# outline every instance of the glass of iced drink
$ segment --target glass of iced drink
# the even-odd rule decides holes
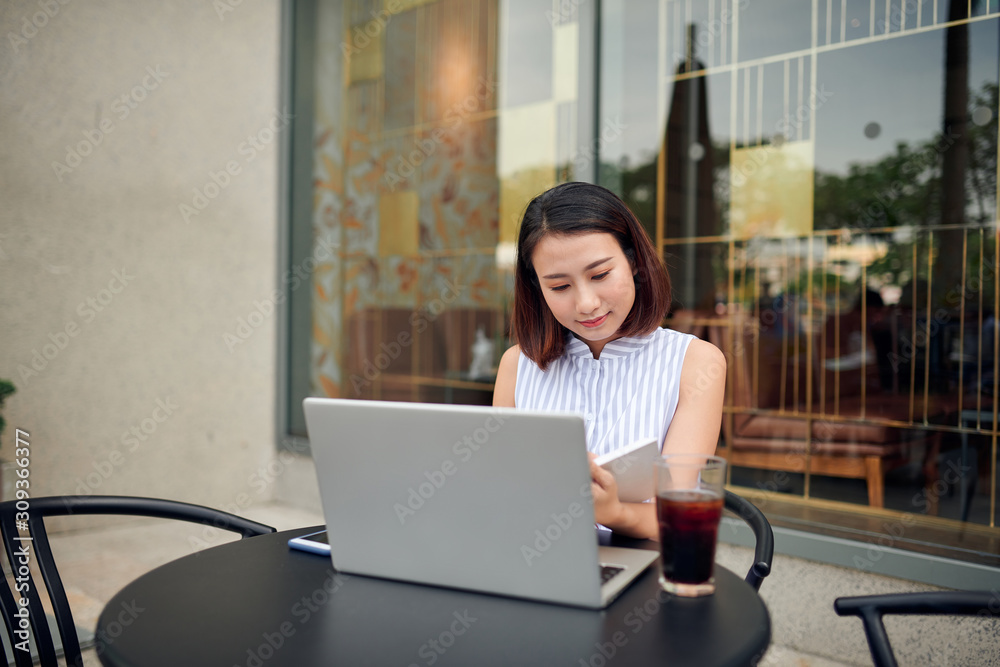
[[[683,597],[696,597],[715,593],[713,570],[719,523],[722,515],[726,472],[726,460],[720,457],[701,455],[669,454],[656,461],[657,491],[656,501],[660,535],[661,563],[660,585],[666,592]]]

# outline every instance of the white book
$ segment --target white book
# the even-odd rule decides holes
[[[660,455],[659,444],[654,437],[636,441],[625,447],[608,454],[596,458],[595,462],[614,476],[618,486],[618,494],[620,502],[643,502],[655,496],[656,492],[655,472],[652,464]]]

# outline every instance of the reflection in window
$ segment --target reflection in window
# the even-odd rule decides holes
[[[878,508],[989,525],[996,525],[996,338],[993,333],[997,305],[997,138],[1000,7],[988,2],[892,3],[863,0],[820,0],[816,3],[666,2],[655,8],[624,0],[605,4],[604,40],[622,51],[603,60],[605,79],[642,74],[645,93],[615,81],[615,93],[658,94],[660,132],[641,124],[626,133],[625,146],[636,146],[609,165],[604,182],[624,195],[658,237],[676,289],[675,308],[668,325],[707,337],[730,354],[730,380],[723,448],[734,464],[732,483],[789,498],[835,501],[831,507]],[[632,44],[621,16],[636,11],[646,25],[658,25],[659,62],[637,58],[650,47]],[[606,93],[601,99],[608,110],[626,106]],[[785,508],[790,521],[803,513]]]

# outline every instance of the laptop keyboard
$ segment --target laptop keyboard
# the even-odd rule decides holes
[[[600,565],[601,575],[601,584],[607,583],[612,578],[620,572],[621,572],[626,568],[610,565]]]

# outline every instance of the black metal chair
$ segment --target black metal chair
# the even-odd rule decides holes
[[[751,528],[755,536],[755,546],[754,561],[744,580],[755,589],[759,591],[762,581],[770,573],[774,547],[773,531],[764,514],[748,500],[728,490],[725,492],[724,507],[744,520]]]
[[[835,612],[841,616],[856,615],[862,620],[873,662],[876,667],[897,667],[897,662],[882,620],[883,614],[934,615],[979,615],[1000,618],[1000,597],[996,593],[984,591],[936,591],[926,592],[847,597],[837,598],[834,603]]]
[[[202,506],[162,499],[115,496],[55,496],[0,502],[0,531],[13,576],[12,586],[0,585],[0,608],[13,656],[7,656],[19,667],[31,667],[33,660],[31,651],[15,649],[18,643],[27,648],[29,636],[37,649],[37,659],[43,667],[57,666],[57,653],[37,584],[30,571],[29,563],[38,565],[52,608],[66,663],[69,667],[83,667],[80,645],[68,600],[48,540],[43,518],[49,516],[88,515],[128,515],[180,520],[202,524],[241,534],[243,538],[276,532],[274,528],[228,513]]]

